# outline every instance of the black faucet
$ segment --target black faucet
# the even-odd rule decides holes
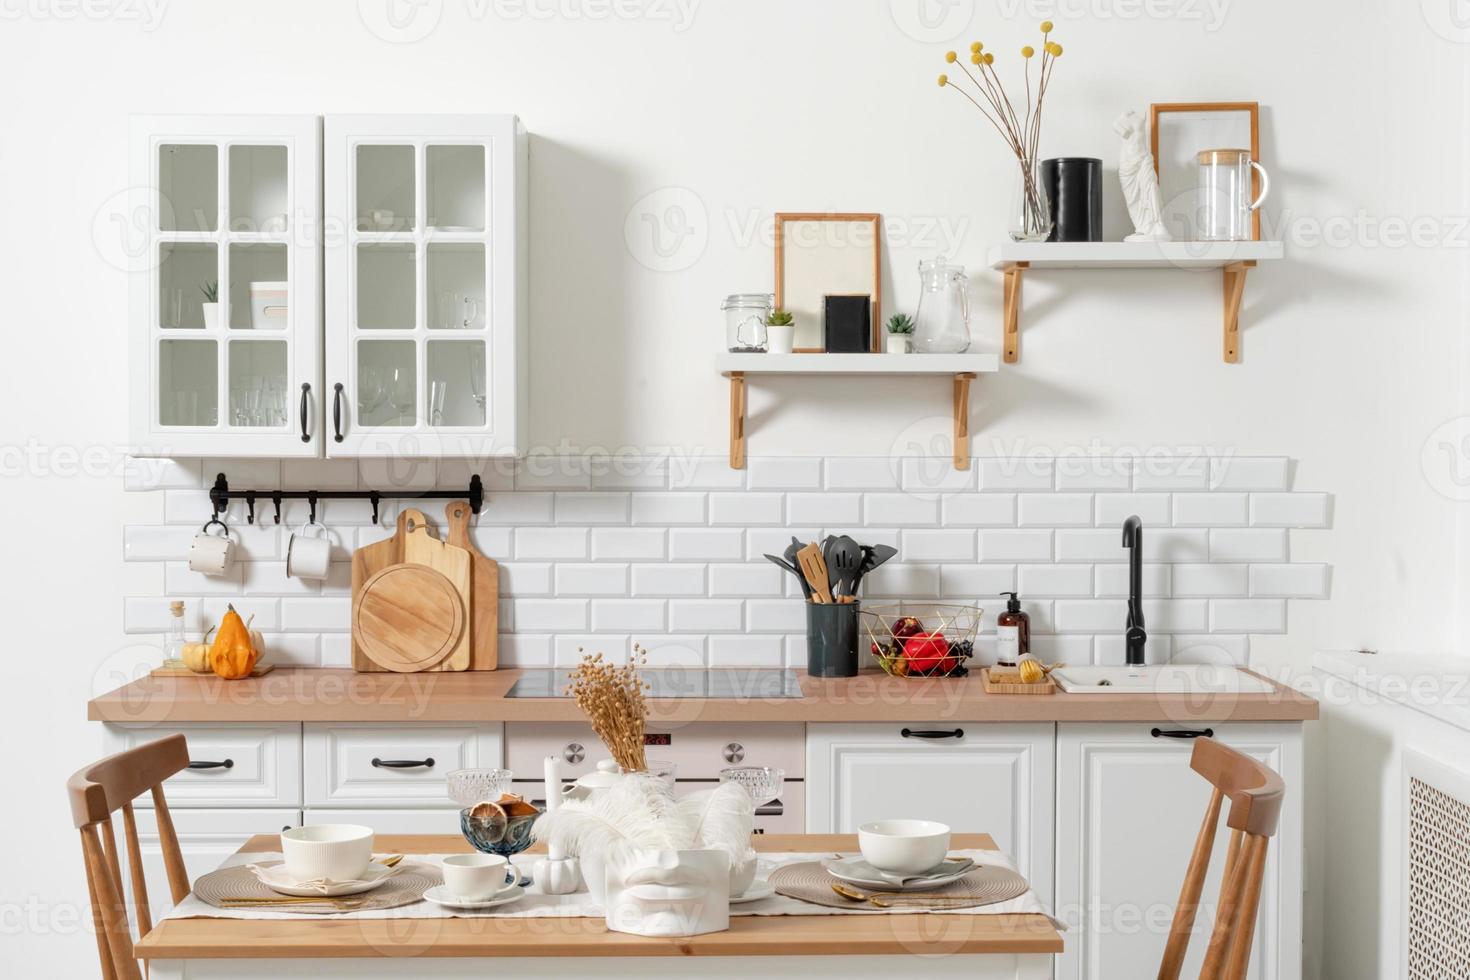
[[[1142,520],[1134,514],[1124,521],[1122,529],[1122,545],[1129,550],[1129,592],[1125,638],[1126,665],[1130,667],[1142,667],[1145,663],[1145,646],[1147,638],[1141,601],[1142,585]]]

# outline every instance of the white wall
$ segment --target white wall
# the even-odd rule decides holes
[[[5,384],[0,385],[7,539],[5,744],[8,783],[29,789],[2,824],[24,847],[6,863],[0,955],[71,972],[91,969],[92,942],[68,934],[85,894],[74,835],[66,831],[61,782],[101,744],[82,708],[100,668],[132,641],[123,631],[123,594],[162,593],[157,566],[122,562],[122,525],[156,520],[152,494],[123,494],[126,279],[107,259],[117,233],[98,217],[126,186],[129,112],[517,111],[532,131],[533,443],[572,451],[597,446],[719,454],[726,429],[724,390],[706,364],[720,337],[718,302],[726,292],[771,287],[771,251],[757,234],[774,210],[880,210],[891,232],[885,276],[897,309],[913,302],[916,260],[949,243],[927,226],[956,231],[955,257],[976,273],[977,345],[998,351],[999,279],[978,267],[1003,225],[1010,170],[996,138],[951,94],[934,87],[943,49],[979,37],[1006,59],[1049,15],[1066,50],[1051,91],[1044,151],[1115,158],[1114,115],[1156,101],[1259,99],[1265,160],[1276,178],[1266,226],[1287,237],[1289,261],[1254,271],[1247,286],[1243,364],[1220,363],[1218,280],[1181,273],[1033,276],[1027,283],[1022,364],[977,383],[971,417],[979,455],[1119,449],[1282,455],[1297,460],[1294,485],[1334,493],[1333,531],[1293,532],[1293,559],[1335,566],[1331,600],[1294,607],[1288,633],[1255,641],[1258,662],[1302,665],[1317,646],[1451,648],[1456,605],[1455,503],[1443,493],[1450,456],[1423,470],[1420,451],[1436,428],[1459,415],[1465,231],[1465,52],[1448,4],[1156,0],[1147,16],[1127,0],[960,0],[934,8],[953,41],[920,39],[912,0],[623,1],[615,10],[647,14],[626,20],[594,2],[427,0],[403,44],[379,37],[387,4],[104,0],[82,12],[60,0],[0,1],[0,201],[4,201]],[[800,399],[794,382],[754,391],[752,453],[878,455],[947,426],[947,392],[914,380],[859,387],[828,380]],[[673,252],[677,272],[654,271],[650,240],[624,235],[683,206],[697,233]],[[1405,224],[1416,221],[1421,244],[1402,244]]]

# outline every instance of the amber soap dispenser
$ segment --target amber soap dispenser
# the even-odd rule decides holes
[[[1002,592],[998,594],[1008,596],[1007,607],[997,618],[998,648],[997,666],[1016,667],[1022,655],[1029,653],[1030,626],[1029,615],[1021,609],[1021,605],[1016,592]]]

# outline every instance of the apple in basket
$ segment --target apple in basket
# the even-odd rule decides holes
[[[931,633],[921,633],[909,636],[903,641],[903,656],[911,672],[925,674],[933,673],[948,674],[956,667],[957,661],[950,653],[950,646],[943,633],[936,630]]]

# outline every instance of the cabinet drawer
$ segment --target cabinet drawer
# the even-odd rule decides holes
[[[451,806],[444,783],[448,772],[467,767],[500,767],[502,756],[502,726],[498,724],[431,725],[329,724],[308,723],[305,727],[305,798],[307,806]]]
[[[263,807],[298,807],[301,803],[301,726],[295,723],[243,725],[200,723],[177,727],[106,725],[109,754],[122,751],[177,733],[185,735],[192,767],[165,781],[165,797],[171,807],[232,806]],[[138,807],[152,807],[150,794],[137,800]]]

